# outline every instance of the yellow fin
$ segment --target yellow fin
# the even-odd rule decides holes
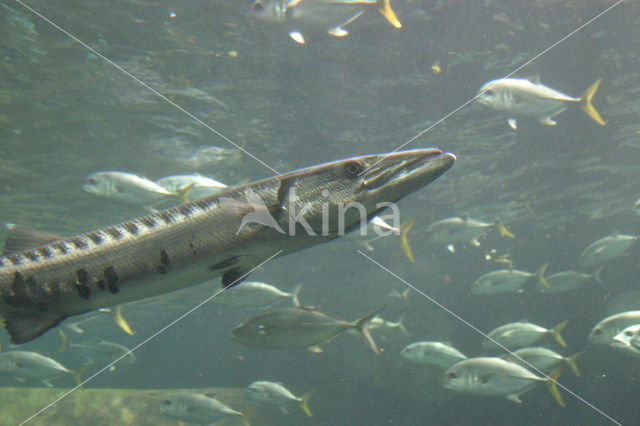
[[[87,364],[75,370],[71,371],[75,381],[81,387],[82,383],[81,375],[84,374],[91,364]]]
[[[585,351],[580,351],[569,357],[565,358],[565,361],[575,374],[578,378],[580,376],[580,372],[578,367],[575,361],[581,356],[583,355]]]
[[[303,410],[309,417],[313,417],[313,416],[308,406],[308,401],[312,395],[314,391],[310,391],[301,397],[300,405]]]
[[[390,5],[390,0],[377,0],[377,6],[379,11],[387,20],[390,23],[396,28],[401,28],[402,25],[396,16],[393,10]]]
[[[592,99],[599,86],[601,82],[601,79],[598,79],[584,92],[580,99],[580,106],[583,111],[593,120],[599,124],[603,126],[606,124],[598,112],[592,104]]]
[[[131,328],[127,321],[125,319],[122,314],[122,307],[121,305],[117,306],[117,307],[113,317],[116,324],[126,333],[130,335],[134,335],[135,333]]]
[[[497,220],[495,224],[499,232],[501,237],[504,237],[515,238],[515,235],[499,220]]]
[[[549,265],[548,263],[540,267],[536,273],[536,275],[540,283],[544,286],[548,288],[551,288],[551,286],[547,280],[544,276],[544,275]]]
[[[565,407],[565,404],[557,388],[556,382],[562,371],[562,367],[558,367],[552,371],[549,376],[546,380],[546,384],[549,391],[553,397],[560,406]]]
[[[59,334],[62,342],[60,346],[53,352],[57,354],[65,350],[68,346],[69,339],[62,329],[57,329],[59,330]]]
[[[253,413],[255,411],[256,407],[249,407],[248,409],[241,413],[240,418],[240,419],[244,426],[250,426],[249,418]]]
[[[180,200],[180,201],[184,203],[188,203],[189,201],[189,196],[191,191],[195,185],[195,183],[193,182],[183,187],[176,190],[176,195]]]
[[[415,259],[408,241],[407,236],[409,231],[416,222],[416,218],[411,218],[400,225],[400,229],[399,242],[401,248],[404,253],[411,262],[415,262]]]
[[[567,348],[567,345],[564,340],[560,333],[560,332],[568,323],[568,321],[563,321],[555,327],[554,328],[550,330],[550,333],[559,344],[565,348]]]
[[[320,346],[316,345],[314,345],[309,347],[306,349],[313,353],[319,353],[323,352],[323,350]]]

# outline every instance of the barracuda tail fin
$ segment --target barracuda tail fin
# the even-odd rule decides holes
[[[390,23],[396,28],[401,28],[402,25],[396,16],[393,10],[390,5],[390,0],[377,0],[376,3],[379,11],[385,18]]]
[[[372,337],[368,328],[368,324],[371,319],[378,313],[386,307],[386,304],[356,321],[354,326],[361,336],[367,343],[374,353],[379,354],[379,350]]]
[[[536,273],[536,276],[538,280],[543,286],[547,288],[551,288],[551,286],[547,280],[544,275],[549,265],[548,263],[540,267]]]
[[[550,333],[554,338],[562,347],[567,348],[567,345],[564,340],[560,333],[563,328],[568,324],[568,321],[563,321],[555,327],[554,328],[550,330]]]
[[[558,367],[552,371],[549,376],[546,380],[546,384],[549,391],[553,397],[560,406],[565,407],[565,404],[557,388],[556,382],[562,371],[562,367]]]
[[[309,408],[308,405],[308,401],[312,395],[314,391],[310,391],[301,397],[300,406],[307,416],[312,417],[313,417],[312,413]]]
[[[407,236],[409,231],[416,222],[416,218],[412,218],[401,224],[400,223],[400,228],[399,243],[402,250],[407,257],[411,262],[415,262],[415,259],[408,241]]]
[[[583,111],[593,120],[599,124],[603,126],[606,124],[598,112],[592,104],[592,99],[599,86],[601,82],[601,79],[598,79],[584,92],[580,99],[580,106]]]
[[[569,357],[565,358],[565,361],[567,364],[572,370],[577,377],[579,377],[580,376],[580,372],[577,364],[576,361],[579,357],[583,355],[585,351],[580,351]]]

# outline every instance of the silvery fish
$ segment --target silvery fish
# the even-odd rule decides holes
[[[326,32],[332,36],[341,37],[348,35],[348,31],[343,28],[363,14],[366,8],[375,6],[384,17],[396,28],[401,28],[401,25],[390,5],[390,0],[255,0],[251,7],[251,15],[266,22],[275,23],[285,26],[291,38],[302,45],[306,42],[302,32]]]
[[[590,274],[586,274],[573,270],[565,270],[545,277],[542,273],[539,277],[540,284],[537,288],[539,292],[544,293],[553,294],[580,289],[590,281],[595,280],[600,281],[597,272],[596,275]]]
[[[503,325],[491,331],[483,341],[482,346],[486,349],[503,349],[498,346],[494,342],[498,343],[510,350],[526,347],[530,346],[544,337],[550,335],[562,346],[566,349],[567,345],[559,332],[567,325],[568,321],[564,321],[553,328],[549,329],[527,322],[516,322]]]
[[[258,307],[267,306],[283,299],[291,299],[294,305],[300,305],[296,300],[302,286],[297,286],[291,293],[283,291],[272,285],[261,282],[249,281],[244,281],[241,286],[235,286],[227,289],[214,298],[214,302],[236,307]]]
[[[401,354],[403,358],[413,362],[435,366],[446,369],[458,362],[469,358],[449,344],[440,342],[430,341],[423,341],[421,342],[415,342],[408,345],[402,349]]]
[[[187,392],[182,392],[169,395],[162,398],[157,404],[157,409],[164,415],[181,421],[202,424],[210,424],[231,416],[236,416],[242,421],[245,426],[250,426],[245,414],[235,410],[214,398],[203,394]]]
[[[0,374],[10,375],[22,382],[26,379],[35,379],[40,380],[48,387],[52,386],[49,380],[64,375],[73,375],[79,383],[79,377],[73,372],[69,370],[54,359],[44,356],[36,352],[14,350],[0,353]]]
[[[540,377],[527,369],[517,364],[506,361],[500,358],[486,357],[478,357],[469,359],[456,363],[447,370],[444,375],[444,388],[479,396],[500,396],[517,403],[521,403],[520,396],[533,388],[536,384],[544,382],[555,400],[563,407],[564,403],[557,389],[555,382],[560,373],[560,368],[553,371],[548,378]]]
[[[86,365],[90,365],[96,363],[110,363],[118,359],[117,364],[133,364],[136,360],[134,353],[128,348],[117,343],[98,339],[83,341],[85,342],[73,343],[69,342],[67,335],[61,329],[59,330],[62,341],[62,346],[55,352],[61,352],[67,349],[82,356],[86,361]],[[115,364],[109,367],[109,371],[115,370]]]
[[[296,307],[272,311],[250,318],[235,328],[232,333],[232,339],[245,345],[269,349],[291,349],[306,348],[316,352],[322,351],[317,345],[329,341],[339,334],[349,329],[356,329],[374,353],[378,355],[379,351],[368,329],[368,323],[383,307],[374,311],[354,322],[349,322],[329,314],[307,307]]]
[[[162,187],[171,193],[178,193],[185,188],[191,188],[188,197],[191,201],[206,197],[217,193],[228,187],[228,186],[214,179],[195,173],[196,174],[184,175],[180,175],[168,176],[155,181],[156,184]]]
[[[379,333],[383,334],[393,330],[398,331],[404,335],[407,336],[411,334],[406,328],[404,324],[404,319],[405,315],[401,314],[397,321],[388,321],[377,315],[371,319],[368,325],[369,332],[375,333]],[[355,329],[350,329],[346,331],[348,334],[357,335],[360,333]]]
[[[111,171],[93,173],[87,177],[83,186],[83,190],[90,194],[100,198],[119,203],[140,206],[150,206],[172,198],[176,198],[183,202],[187,202],[189,187],[182,188],[175,192],[169,191],[161,186],[150,180],[130,173]]]
[[[592,104],[592,99],[601,82],[599,79],[589,87],[580,98],[574,98],[542,84],[537,76],[528,79],[514,78],[504,78],[491,81],[482,86],[477,96],[479,102],[501,112],[507,116],[510,127],[515,130],[517,129],[516,117],[535,117],[543,124],[551,126],[557,124],[554,118],[565,110],[569,103],[578,103],[588,116],[601,125],[606,124]]]
[[[493,295],[501,293],[521,292],[527,282],[536,276],[536,274],[514,269],[503,269],[494,271],[481,276],[472,284],[471,293],[475,295]]]
[[[630,354],[636,356],[640,356],[640,324],[634,324],[624,329],[614,337],[613,342],[611,345],[617,348],[621,349]]]
[[[408,233],[415,223],[415,218],[410,219],[402,223],[398,226],[393,226],[388,223],[380,216],[375,216],[364,226],[351,232],[345,236],[345,240],[349,241],[369,251],[374,251],[372,243],[384,237],[393,235],[398,237],[398,241],[402,250],[409,260],[414,263],[415,259],[407,238]]]
[[[629,311],[616,314],[608,317],[599,322],[592,330],[589,336],[589,343],[596,345],[611,345],[614,339],[620,332],[628,327],[636,324],[640,324],[640,310],[635,311]]]
[[[471,218],[467,215],[462,215],[459,217],[453,217],[442,219],[431,224],[426,230],[426,234],[428,242],[447,244],[450,251],[455,252],[455,245],[468,243],[475,246],[481,245],[479,239],[485,236],[488,230],[495,227],[499,232],[501,236],[505,236],[513,238],[515,236],[498,220],[492,224]]]
[[[500,358],[510,362],[518,364],[530,370],[532,366],[545,373],[549,373],[560,363],[565,362],[572,370],[576,376],[580,376],[580,372],[575,360],[585,352],[579,352],[571,356],[566,357],[556,352],[544,347],[530,347],[516,350],[512,353],[502,355]]]
[[[226,190],[218,194],[95,231],[64,238],[43,232],[27,232],[22,228],[11,227],[4,254],[0,259],[0,314],[14,343],[23,343],[37,337],[70,316],[174,291],[219,277],[224,287],[236,285],[246,278],[253,269],[278,254],[286,255],[332,240],[362,225],[359,209],[340,210],[350,203],[357,203],[368,217],[373,217],[393,203],[436,179],[453,165],[456,156],[433,149],[417,149],[386,154],[356,157],[312,166]],[[249,192],[259,197],[265,207],[264,212],[284,233],[255,221],[247,223],[246,217],[255,212],[245,198]],[[245,209],[230,212],[222,207],[222,199],[234,201]]]
[[[577,262],[582,266],[587,267],[593,267],[601,265],[610,261],[624,256],[629,248],[638,240],[637,236],[616,233],[600,239],[588,245],[582,252]]]
[[[296,396],[279,382],[261,381],[255,381],[248,386],[246,391],[247,397],[253,400],[276,406],[285,413],[289,413],[289,409],[295,405],[299,405],[308,416],[312,418],[312,414],[308,406],[308,401],[314,391],[311,391],[300,397]]]

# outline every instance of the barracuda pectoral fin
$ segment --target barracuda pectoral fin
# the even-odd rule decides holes
[[[12,342],[18,344],[26,342],[36,338],[57,325],[67,317],[65,316],[59,316],[52,314],[27,312],[29,313],[7,313],[3,314],[5,327],[10,336]]]
[[[223,288],[232,287],[240,283],[248,277],[252,269],[251,267],[241,262],[242,256],[235,255],[228,258],[211,266],[210,269],[216,271],[225,270],[222,274],[221,282]]]
[[[62,239],[63,237],[58,235],[38,230],[25,226],[9,223],[5,224],[8,230],[8,236],[5,241],[3,254],[6,255],[27,250]]]

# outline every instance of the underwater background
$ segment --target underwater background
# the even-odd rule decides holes
[[[613,313],[640,307],[638,246],[606,265],[600,273],[602,281],[575,291],[549,295],[530,291],[482,297],[470,293],[470,286],[479,276],[501,267],[492,260],[506,254],[518,269],[534,272],[547,262],[552,270],[577,269],[580,252],[590,243],[612,233],[639,235],[640,217],[632,209],[640,193],[640,2],[624,1],[522,68],[527,62],[617,2],[613,1],[397,0],[391,3],[403,27],[394,29],[373,8],[348,26],[349,36],[338,38],[318,32],[302,46],[290,39],[285,28],[256,20],[249,15],[250,0],[152,1],[37,0],[24,3],[114,63],[104,60],[14,0],[0,0],[0,220],[69,236],[145,214],[140,208],[109,203],[82,192],[84,177],[98,170],[117,170],[140,174],[153,180],[169,175],[197,172],[234,185],[273,175],[272,171],[228,142],[226,137],[280,172],[351,156],[389,152],[411,140],[404,148],[434,147],[456,154],[458,161],[442,178],[399,202],[403,218],[418,218],[409,236],[417,262],[408,261],[393,238],[378,240],[369,256],[485,333],[505,323],[526,319],[548,328],[568,319],[563,334],[568,346],[565,355],[586,351],[579,360],[581,377],[564,372],[558,381],[622,425],[640,422],[640,360],[589,346],[587,339],[594,324]],[[522,403],[459,394],[442,387],[442,370],[409,362],[399,355],[405,345],[424,339],[450,342],[467,355],[480,355],[482,336],[416,291],[399,298],[408,286],[357,252],[358,246],[338,240],[270,262],[250,276],[252,280],[267,282],[287,291],[302,283],[301,302],[352,321],[387,303],[380,316],[393,322],[402,316],[410,336],[393,329],[371,332],[382,352],[376,357],[357,336],[342,333],[316,354],[305,350],[261,350],[230,341],[230,331],[245,319],[270,309],[237,309],[210,301],[135,351],[136,362],[96,375],[82,389],[163,390],[213,388],[240,389],[257,380],[281,381],[298,396],[312,390],[310,418],[301,409],[285,414],[274,407],[260,406],[248,418],[252,425],[607,424],[612,422],[591,406],[560,389],[567,407],[557,406],[542,384],[524,395]],[[484,83],[516,71],[518,77],[539,76],[543,83],[577,98],[596,79],[603,81],[592,102],[608,124],[599,127],[578,108],[568,108],[553,127],[522,119],[516,132],[508,126],[505,117],[475,102],[449,114],[473,98]],[[133,347],[220,289],[217,280],[177,292],[123,306],[123,314],[136,333],[127,336],[106,316],[86,324],[84,336],[69,336],[74,341],[92,336]],[[500,218],[516,237],[511,239],[490,231],[479,246],[458,247],[454,252],[424,239],[426,227],[439,219],[464,214],[490,222]],[[78,399],[77,408],[45,412],[30,424],[111,424],[110,417],[121,424],[178,424],[150,408],[145,418],[119,417],[128,404],[124,396],[117,404],[92,408],[100,399]],[[55,329],[19,348],[49,355],[71,369],[84,362],[70,350],[56,355],[61,336]],[[0,413],[0,423],[13,425],[36,412],[5,403]],[[4,402],[23,395],[18,387],[40,387],[38,382],[19,383],[3,375]],[[183,112],[130,77],[135,77],[181,107]],[[73,379],[55,379],[56,388],[73,388]],[[1,330],[2,352],[10,348],[8,334]],[[41,407],[53,401],[50,392],[33,406]],[[234,396],[241,410],[256,404]],[[67,398],[81,398],[82,388]]]

